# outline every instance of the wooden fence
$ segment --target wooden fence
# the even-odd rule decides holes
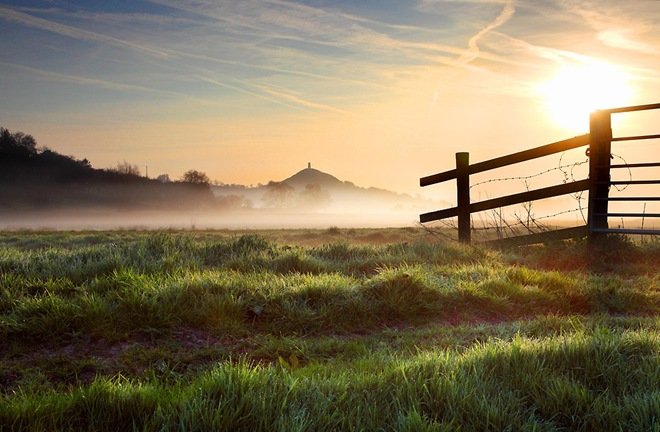
[[[660,230],[609,228],[608,217],[623,217],[658,218],[660,214],[650,213],[608,213],[608,205],[610,201],[660,201],[659,196],[639,197],[609,197],[609,190],[611,185],[648,184],[660,184],[660,179],[646,180],[611,181],[610,170],[624,168],[660,167],[660,162],[650,162],[630,164],[611,164],[611,142],[618,141],[660,139],[660,134],[620,137],[612,137],[611,114],[638,111],[660,109],[660,103],[625,107],[593,112],[590,117],[590,132],[580,136],[473,164],[469,164],[469,153],[464,152],[456,153],[456,168],[448,171],[420,178],[420,186],[427,186],[455,179],[457,188],[457,206],[427,213],[420,214],[421,223],[454,217],[458,217],[458,232],[459,242],[471,243],[471,214],[477,212],[588,190],[589,194],[587,224],[582,226],[532,234],[504,239],[502,243],[517,244],[533,243],[553,239],[567,238],[588,235],[593,237],[606,233],[641,234],[660,234]],[[589,175],[586,179],[477,202],[470,202],[470,175],[581,147],[588,146],[589,166]]]

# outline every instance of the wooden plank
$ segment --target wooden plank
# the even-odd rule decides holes
[[[637,229],[617,229],[610,228],[606,229],[591,229],[590,232],[603,233],[610,233],[625,234],[648,235],[660,235],[660,230],[655,230],[647,229],[649,230]]]
[[[587,190],[589,187],[589,179],[539,189],[511,195],[470,204],[470,211],[471,213],[532,201]]]
[[[582,226],[562,229],[531,234],[488,241],[481,243],[483,244],[496,247],[509,247],[526,245],[578,237],[582,237],[588,235],[589,231],[587,226]]]
[[[469,173],[473,174],[518,163],[587,145],[589,144],[589,134],[585,134],[565,140],[534,148],[470,165]],[[457,174],[456,169],[446,171],[420,178],[420,186],[422,187],[450,180],[455,179]]]
[[[612,138],[612,141],[624,141],[639,140],[654,139],[658,139],[660,138],[660,134],[655,134],[657,135],[650,135],[634,136],[620,137]]]
[[[606,199],[610,200],[608,201],[660,201],[660,197],[610,197]]]
[[[625,112],[638,111],[656,109],[660,109],[660,103],[656,103],[654,104],[650,104],[631,106],[616,108],[607,109],[601,111],[606,111],[610,113],[621,113]]]
[[[460,242],[469,244],[471,239],[470,214],[470,188],[469,165],[469,153],[466,152],[456,153],[457,189],[458,225],[458,236]]]
[[[655,167],[660,167],[660,162],[651,162],[647,163],[643,163],[621,164],[614,164],[610,165],[610,168],[634,168]]]
[[[656,218],[660,217],[660,213],[608,213],[606,214],[594,214],[597,216],[618,217],[627,218],[633,217],[636,218]]]
[[[428,222],[454,217],[458,215],[458,207],[453,207],[451,208],[445,209],[437,211],[425,213],[420,215],[420,222],[425,223],[423,222]]]
[[[507,196],[488,200],[470,204],[470,213],[472,213],[536,200],[587,190],[589,187],[589,179],[569,183],[525,192]],[[427,222],[458,216],[458,207],[453,207],[432,212],[426,213],[420,215],[420,222]]]
[[[598,182],[598,184],[620,185],[639,185],[656,184],[660,184],[660,179],[656,179],[652,180],[638,180],[618,181]]]
[[[443,182],[446,181],[451,180],[456,178],[456,169],[451,170],[440,173],[420,178],[420,186],[422,187]]]
[[[589,134],[585,134],[565,140],[530,149],[500,157],[477,163],[470,166],[470,174],[486,171],[526,161],[564,151],[584,146],[589,144]]]
[[[588,223],[591,228],[608,228],[608,217],[602,215],[608,213],[608,201],[610,185],[611,145],[612,134],[611,121],[611,114],[606,111],[596,111],[591,113],[590,118],[590,134],[591,136],[589,148],[589,176],[590,180],[588,214],[587,219]]]

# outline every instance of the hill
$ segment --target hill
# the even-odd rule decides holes
[[[413,214],[420,209],[429,208],[438,205],[427,200],[379,188],[358,186],[350,181],[342,181],[333,175],[309,166],[280,181],[270,181],[266,184],[255,187],[250,187],[239,185],[230,185],[214,186],[213,190],[216,196],[226,198],[231,197],[242,202],[244,206],[259,209],[273,209],[297,211],[308,211],[328,213],[340,213],[355,212],[366,213],[401,212]]]
[[[303,190],[309,185],[314,185],[328,190],[333,189],[342,188],[348,185],[331,175],[313,168],[310,166],[285,179],[280,182],[288,185],[296,189]]]
[[[70,156],[63,155],[49,149],[37,149],[35,138],[20,132],[12,133],[0,127],[0,206],[7,212],[24,212],[60,209],[84,209],[95,208],[118,209],[171,209],[185,207],[195,208],[213,206],[215,201],[208,185],[179,182],[164,183],[133,174],[93,168],[87,159],[78,160]]]
[[[29,135],[0,128],[0,227],[13,229],[46,227],[59,229],[144,227],[153,228],[191,227],[220,228],[277,228],[346,226],[357,227],[408,226],[416,220],[418,214],[427,209],[436,207],[437,203],[382,189],[360,187],[349,181],[342,181],[335,176],[309,166],[281,180],[253,187],[238,184],[214,186],[204,183],[158,181],[141,176],[127,164],[121,164],[114,170],[93,168],[88,160],[66,156],[49,149],[37,148],[35,140]]]

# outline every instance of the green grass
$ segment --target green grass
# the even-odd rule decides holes
[[[332,228],[324,231],[214,232],[0,232],[0,422],[1,430],[660,430],[660,320],[659,241],[637,244],[618,238],[603,246],[572,242],[501,251],[436,242],[415,229],[345,230]]]

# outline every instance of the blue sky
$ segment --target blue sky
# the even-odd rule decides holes
[[[150,174],[168,173],[174,178],[190,168],[201,169],[219,181],[248,184],[283,178],[311,161],[318,167],[360,184],[415,192],[418,176],[446,168],[455,151],[468,150],[480,159],[581,133],[576,126],[553,121],[540,88],[565,66],[599,61],[619,67],[629,89],[621,99],[625,104],[659,102],[660,85],[660,2],[651,0],[615,1],[571,1],[555,0],[519,1],[463,0],[370,1],[290,0],[0,1],[0,125],[33,134],[41,145],[91,160],[95,166],[110,167],[123,160],[150,167]]]

